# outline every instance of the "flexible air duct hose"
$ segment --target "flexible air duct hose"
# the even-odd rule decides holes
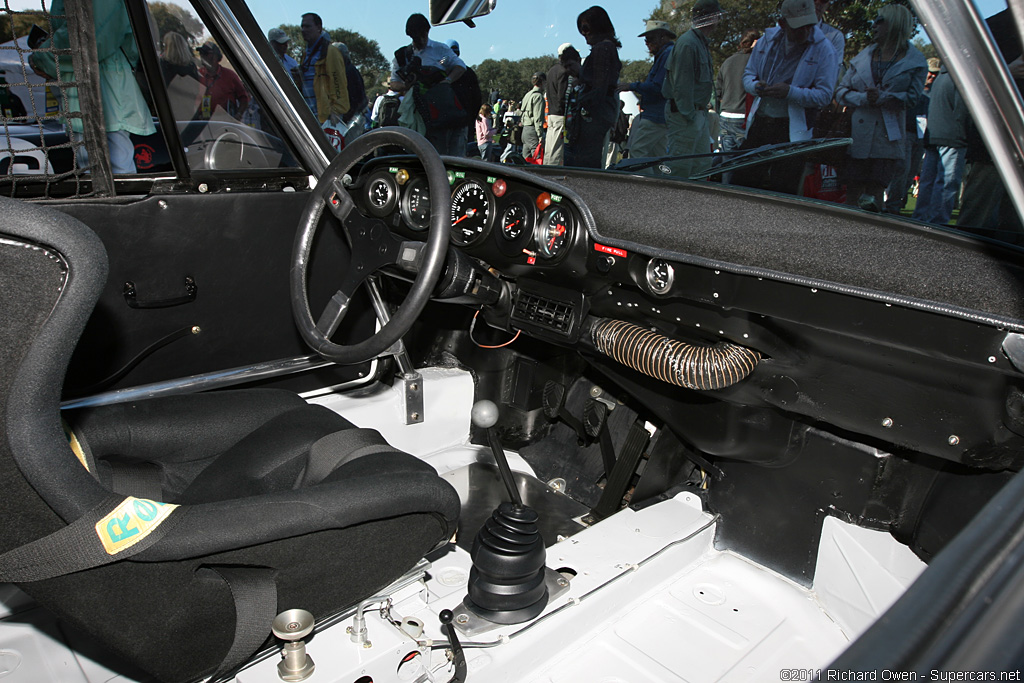
[[[591,339],[598,351],[627,366],[652,377],[675,385],[698,390],[715,390],[730,386],[746,378],[755,368],[761,357],[760,352],[727,342],[721,342],[711,346],[699,346],[680,342],[637,325],[619,320],[599,319],[591,325]]]

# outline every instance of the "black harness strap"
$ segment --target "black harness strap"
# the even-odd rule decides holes
[[[360,457],[374,453],[401,452],[389,445],[377,430],[362,428],[332,433],[317,440],[310,448],[306,467],[296,487],[301,488],[317,484],[341,466]]]
[[[215,680],[245,663],[269,637],[276,614],[278,602],[274,570],[266,567],[243,567],[210,566],[200,568],[196,574],[217,577],[228,586],[235,606],[235,631],[232,645],[210,680]]]
[[[125,501],[124,496],[110,495],[74,522],[46,536],[8,551],[0,556],[0,582],[22,583],[44,580],[104,565],[130,557],[152,546],[162,538],[173,524],[171,519],[152,528],[149,533],[132,545],[110,555],[105,549],[97,534],[96,525]]]

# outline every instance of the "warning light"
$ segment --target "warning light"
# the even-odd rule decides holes
[[[395,174],[395,179],[399,185],[404,185],[410,179],[410,175],[408,171],[404,169],[399,169]]]
[[[503,197],[507,191],[507,183],[502,179],[496,179],[492,185],[492,190],[495,196],[499,198]]]
[[[536,199],[536,206],[539,211],[543,211],[551,205],[552,201],[551,195],[546,192],[539,195]]]

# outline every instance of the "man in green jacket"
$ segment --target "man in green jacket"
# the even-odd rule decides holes
[[[662,93],[666,99],[665,109],[668,139],[668,155],[679,156],[710,153],[710,134],[707,108],[713,93],[713,72],[708,37],[721,19],[721,8],[717,0],[697,0],[692,9],[693,27],[676,41],[667,66],[667,74],[662,87]],[[670,163],[675,174],[686,177],[710,168],[711,160],[709,156],[696,159],[685,159]]]
[[[523,128],[522,135],[524,151],[524,155],[533,152],[543,139],[544,129],[544,113],[545,103],[543,89],[546,83],[546,75],[542,72],[535,72],[531,80],[533,86],[531,90],[523,96],[521,108],[522,114],[521,120]]]

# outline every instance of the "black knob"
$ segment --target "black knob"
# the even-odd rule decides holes
[[[454,616],[452,611],[448,609],[443,609],[439,614],[439,619],[441,623],[446,625],[450,624],[453,620]]]

